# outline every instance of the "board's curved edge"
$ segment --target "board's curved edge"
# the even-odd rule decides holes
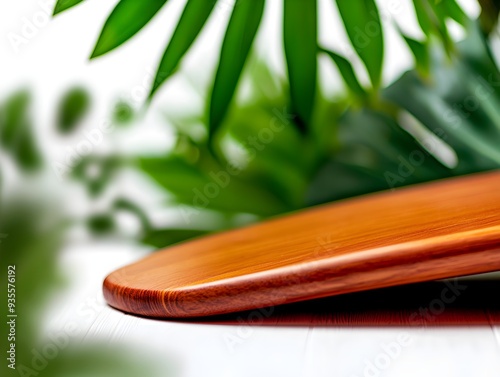
[[[104,296],[109,305],[125,312],[149,317],[164,318],[188,318],[224,314],[237,311],[248,310],[363,290],[386,287],[407,283],[420,282],[463,275],[500,270],[500,225],[494,227],[428,239],[418,242],[411,242],[378,249],[368,250],[339,257],[289,266],[230,279],[180,288],[157,290],[142,289],[124,285],[121,281],[125,267],[108,275],[103,284]],[[367,269],[367,263],[373,267]],[[406,271],[411,268],[411,275]]]
[[[124,286],[116,281],[116,277],[120,270],[117,270],[106,277],[103,283],[102,289],[104,298],[109,305],[121,311],[132,314],[150,317],[175,317],[175,313],[170,313],[160,304],[164,301],[157,298],[163,295],[163,290],[147,290]],[[156,313],[163,313],[161,316]]]

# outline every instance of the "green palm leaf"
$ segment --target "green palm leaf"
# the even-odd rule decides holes
[[[242,70],[250,49],[260,23],[264,9],[265,0],[237,0],[234,7],[225,35],[221,50],[219,63],[216,74],[211,97],[209,113],[209,126],[210,136],[213,136],[220,125],[226,113],[237,86]]]
[[[414,57],[415,64],[417,69],[422,75],[427,76],[430,70],[430,56],[429,47],[426,41],[420,41],[413,38],[407,35],[398,27],[398,30],[402,38],[403,38]]]
[[[363,62],[367,70],[374,88],[379,88],[381,80],[384,50],[383,32],[377,6],[373,0],[355,0],[351,1],[337,0],[337,5],[348,36],[356,52]]]
[[[146,25],[161,8],[165,4],[167,0],[149,0],[145,1],[129,0],[121,0],[113,10],[105,23],[90,59],[103,55],[124,43],[133,36]]]
[[[332,60],[337,67],[348,89],[351,91],[352,95],[360,101],[364,101],[367,97],[367,93],[360,83],[351,64],[348,60],[332,51],[324,49],[321,49],[321,51],[328,55]]]
[[[284,0],[284,27],[283,31],[284,43],[284,49],[286,57],[290,87],[290,93],[293,109],[299,116],[304,123],[308,124],[311,119],[316,88],[317,64],[317,7],[316,0]]]
[[[53,13],[54,16],[80,3],[85,0],[58,0],[55,6]]]
[[[155,92],[173,73],[184,55],[190,47],[200,32],[214,7],[216,0],[189,0],[186,5],[177,25],[170,42],[167,47],[161,61],[151,90],[150,97],[152,97]]]

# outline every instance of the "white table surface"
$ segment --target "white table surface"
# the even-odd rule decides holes
[[[469,376],[500,377],[500,326],[486,325],[482,326],[410,327],[378,327],[258,326],[182,323],[141,318],[122,313],[107,306],[102,298],[101,287],[103,278],[114,269],[140,258],[144,253],[126,245],[83,245],[66,251],[61,261],[61,267],[71,275],[72,285],[60,296],[47,316],[47,333],[61,331],[67,323],[77,324],[77,335],[84,342],[100,338],[112,345],[127,345],[163,362],[175,366],[173,375],[190,377],[229,376],[239,377],[272,376],[336,377],[385,376]],[[406,339],[399,347],[393,345],[401,339]],[[498,299],[500,293],[492,292],[493,299]]]

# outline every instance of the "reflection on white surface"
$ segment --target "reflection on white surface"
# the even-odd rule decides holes
[[[162,359],[174,360],[180,376],[196,377],[201,376],[317,376],[367,377],[384,376],[497,376],[500,369],[500,326],[473,326],[416,328],[408,327],[331,327],[309,326],[283,327],[187,323],[141,318],[119,312],[105,305],[101,292],[101,282],[109,272],[141,257],[145,252],[126,245],[90,244],[67,251],[62,260],[62,268],[72,277],[73,285],[60,300],[60,305],[48,317],[48,332],[56,332],[68,322],[75,322],[84,342],[102,338],[112,344],[124,344]]]

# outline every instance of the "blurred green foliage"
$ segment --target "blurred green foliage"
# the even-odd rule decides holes
[[[251,47],[265,9],[264,2],[236,0],[223,39],[219,60],[204,114],[193,114],[176,121],[177,142],[174,148],[163,155],[139,157],[137,167],[171,195],[167,205],[179,208],[179,223],[165,228],[151,226],[144,211],[140,210],[144,227],[143,242],[161,246],[214,231],[241,225],[241,214],[252,221],[309,206],[386,189],[392,189],[421,182],[498,168],[500,164],[500,112],[499,71],[490,48],[490,35],[499,13],[496,1],[479,1],[484,10],[479,20],[470,19],[455,0],[427,1],[413,0],[414,11],[424,37],[418,40],[405,34],[394,19],[396,28],[415,60],[415,67],[387,86],[383,86],[384,49],[384,24],[375,1],[335,1],[348,38],[367,72],[369,83],[361,83],[352,64],[352,59],[317,44],[318,10],[316,1],[283,0],[283,47],[287,71],[286,81],[269,71],[265,62],[254,62]],[[217,2],[188,0],[161,60],[151,91],[151,97],[172,76],[213,12]],[[93,57],[103,54],[124,43],[146,25],[163,5],[163,1],[145,2],[137,5],[121,0],[110,15],[97,42]],[[317,59],[320,54],[328,55],[347,89],[333,98],[326,98],[318,89]],[[242,77],[248,77],[251,94],[247,101],[235,100]],[[450,28],[453,22],[466,32],[462,41],[451,38]],[[129,161],[114,166],[108,173],[127,165]],[[141,17],[135,18],[137,7],[143,11]],[[126,29],[119,26],[130,22]]]
[[[375,89],[379,87],[381,82],[384,53],[384,45],[383,30],[377,5],[374,0],[357,1],[349,2],[339,0],[336,2],[348,36],[352,45],[364,64],[370,77],[371,83]],[[418,0],[414,2],[418,4]]]
[[[116,104],[114,108],[112,117],[115,123],[122,125],[126,125],[131,123],[134,119],[135,114],[133,109],[130,104],[120,99]]]
[[[225,218],[211,230],[237,226],[238,214],[249,214],[251,219],[264,218],[307,206],[390,188],[497,168],[500,163],[499,136],[500,122],[499,71],[490,48],[490,34],[494,29],[500,8],[495,0],[479,1],[482,12],[479,20],[471,20],[454,0],[429,1],[413,0],[414,11],[425,38],[419,40],[406,35],[395,22],[398,31],[415,59],[415,68],[405,73],[388,87],[383,87],[384,45],[384,27],[375,1],[335,1],[348,37],[370,79],[370,85],[361,84],[349,58],[317,45],[317,1],[283,0],[283,45],[288,76],[283,82],[262,63],[254,64],[247,62],[254,37],[258,30],[265,3],[236,0],[224,37],[218,65],[214,74],[214,83],[208,96],[206,113],[180,120],[175,148],[162,156],[139,157],[139,168],[173,196],[168,205],[179,206],[183,220],[179,225],[161,229],[152,228],[143,211],[139,210],[144,226],[144,241],[159,246],[208,232],[196,218]],[[189,0],[160,62],[151,95],[171,76],[202,30],[218,2]],[[136,4],[122,0],[109,17],[97,42],[93,56],[101,55],[125,42],[145,26],[163,5],[164,1]],[[328,55],[346,86],[346,94],[326,99],[317,89],[317,60],[319,53]],[[252,98],[243,103],[234,100],[241,76],[251,76]],[[458,42],[452,39],[449,28],[452,21],[465,29],[465,38]],[[191,132],[200,123],[206,130],[202,135]],[[102,176],[108,176],[122,165],[115,165]],[[134,17],[138,6],[143,11],[140,18]]]
[[[69,90],[63,97],[59,105],[57,117],[57,126],[59,131],[64,134],[72,132],[80,123],[88,112],[90,105],[90,97],[86,90],[80,87],[76,87]]]
[[[260,82],[271,86],[270,72],[264,73],[266,66],[254,67],[250,70],[255,88],[253,101],[232,107],[222,125],[217,139],[215,156],[207,146],[207,138],[199,140],[189,135],[190,125],[178,128],[178,144],[168,156],[150,159],[140,167],[166,190],[174,193],[176,202],[192,208],[195,215],[204,210],[252,213],[259,218],[308,206],[368,193],[443,178],[498,168],[500,111],[498,87],[499,73],[490,53],[487,38],[475,22],[469,21],[466,39],[455,44],[453,55],[444,54],[440,42],[431,38],[427,41],[430,59],[424,75],[420,67],[409,71],[387,88],[380,89],[376,97],[361,85],[348,61],[339,55],[325,50],[339,69],[349,91],[346,99],[316,98],[316,110],[308,135],[303,135],[293,124],[296,120],[289,106],[287,83],[278,83],[275,87],[259,90]],[[224,165],[235,159],[222,148],[228,139],[246,151],[243,166],[225,187],[220,186],[220,193],[212,199],[199,194],[217,180],[214,174],[224,175],[231,170]],[[257,148],[250,145],[247,140],[257,137],[274,122],[285,122],[285,127],[272,134],[272,141]],[[437,138],[451,147],[456,158],[446,162],[438,152],[441,147],[435,140],[415,136],[419,133]],[[187,237],[197,236],[200,229],[190,222],[193,216],[188,216],[183,232],[178,234]],[[164,229],[163,245],[175,241],[170,235],[179,229]],[[161,230],[152,230],[156,246],[161,246]],[[418,127],[408,133],[408,121],[410,113]],[[273,196],[254,193],[249,189],[262,191]],[[193,122],[203,123],[202,118]]]
[[[139,354],[129,347],[92,340],[81,342],[85,329],[74,324],[70,332],[67,327],[48,334],[41,332],[41,324],[50,303],[55,295],[64,288],[67,277],[62,275],[58,269],[58,257],[61,251],[67,227],[64,212],[59,203],[43,191],[26,190],[25,185],[41,183],[25,177],[19,183],[20,187],[14,187],[12,192],[3,192],[0,198],[0,261],[2,289],[0,295],[2,302],[7,303],[8,266],[15,266],[15,299],[16,329],[15,340],[9,339],[4,331],[0,344],[3,351],[10,350],[11,343],[15,343],[16,359],[16,370],[10,369],[4,365],[4,376],[45,376],[49,377],[64,376],[92,376],[121,377],[126,376],[157,375],[156,360]],[[0,311],[4,320],[9,313],[6,303]],[[174,372],[163,370],[161,376],[168,375]]]
[[[47,320],[47,313],[53,309],[49,306],[66,286],[70,277],[63,274],[59,269],[60,258],[68,232],[76,219],[70,217],[60,198],[47,186],[47,182],[53,181],[53,173],[43,162],[44,150],[33,143],[37,139],[31,116],[31,95],[24,89],[7,98],[1,105],[0,143],[2,147],[0,161],[0,217],[0,280],[1,285],[0,298],[3,303],[0,310],[4,322],[0,344],[5,355],[2,376],[32,376],[63,377],[104,376],[108,377],[172,375],[173,369],[165,369],[165,364],[158,375],[158,360],[128,346],[91,339],[84,340],[88,328],[75,321],[70,321],[62,328],[46,333],[43,328]],[[101,232],[110,230],[110,225],[95,215],[87,221]],[[15,338],[8,337],[9,321],[15,320]],[[15,350],[15,369],[8,368],[10,354],[10,350]],[[75,110],[71,101],[63,100],[63,112]],[[9,170],[9,179],[5,179],[3,172]],[[126,207],[126,203],[118,202],[117,207]],[[7,303],[15,304],[10,309]],[[7,170],[6,165],[13,165]]]
[[[0,144],[5,151],[8,152],[16,164],[24,170],[31,171],[38,169],[43,164],[43,160],[38,148],[35,135],[33,133],[33,127],[30,108],[31,98],[28,91],[22,90],[9,97],[0,107]]]

